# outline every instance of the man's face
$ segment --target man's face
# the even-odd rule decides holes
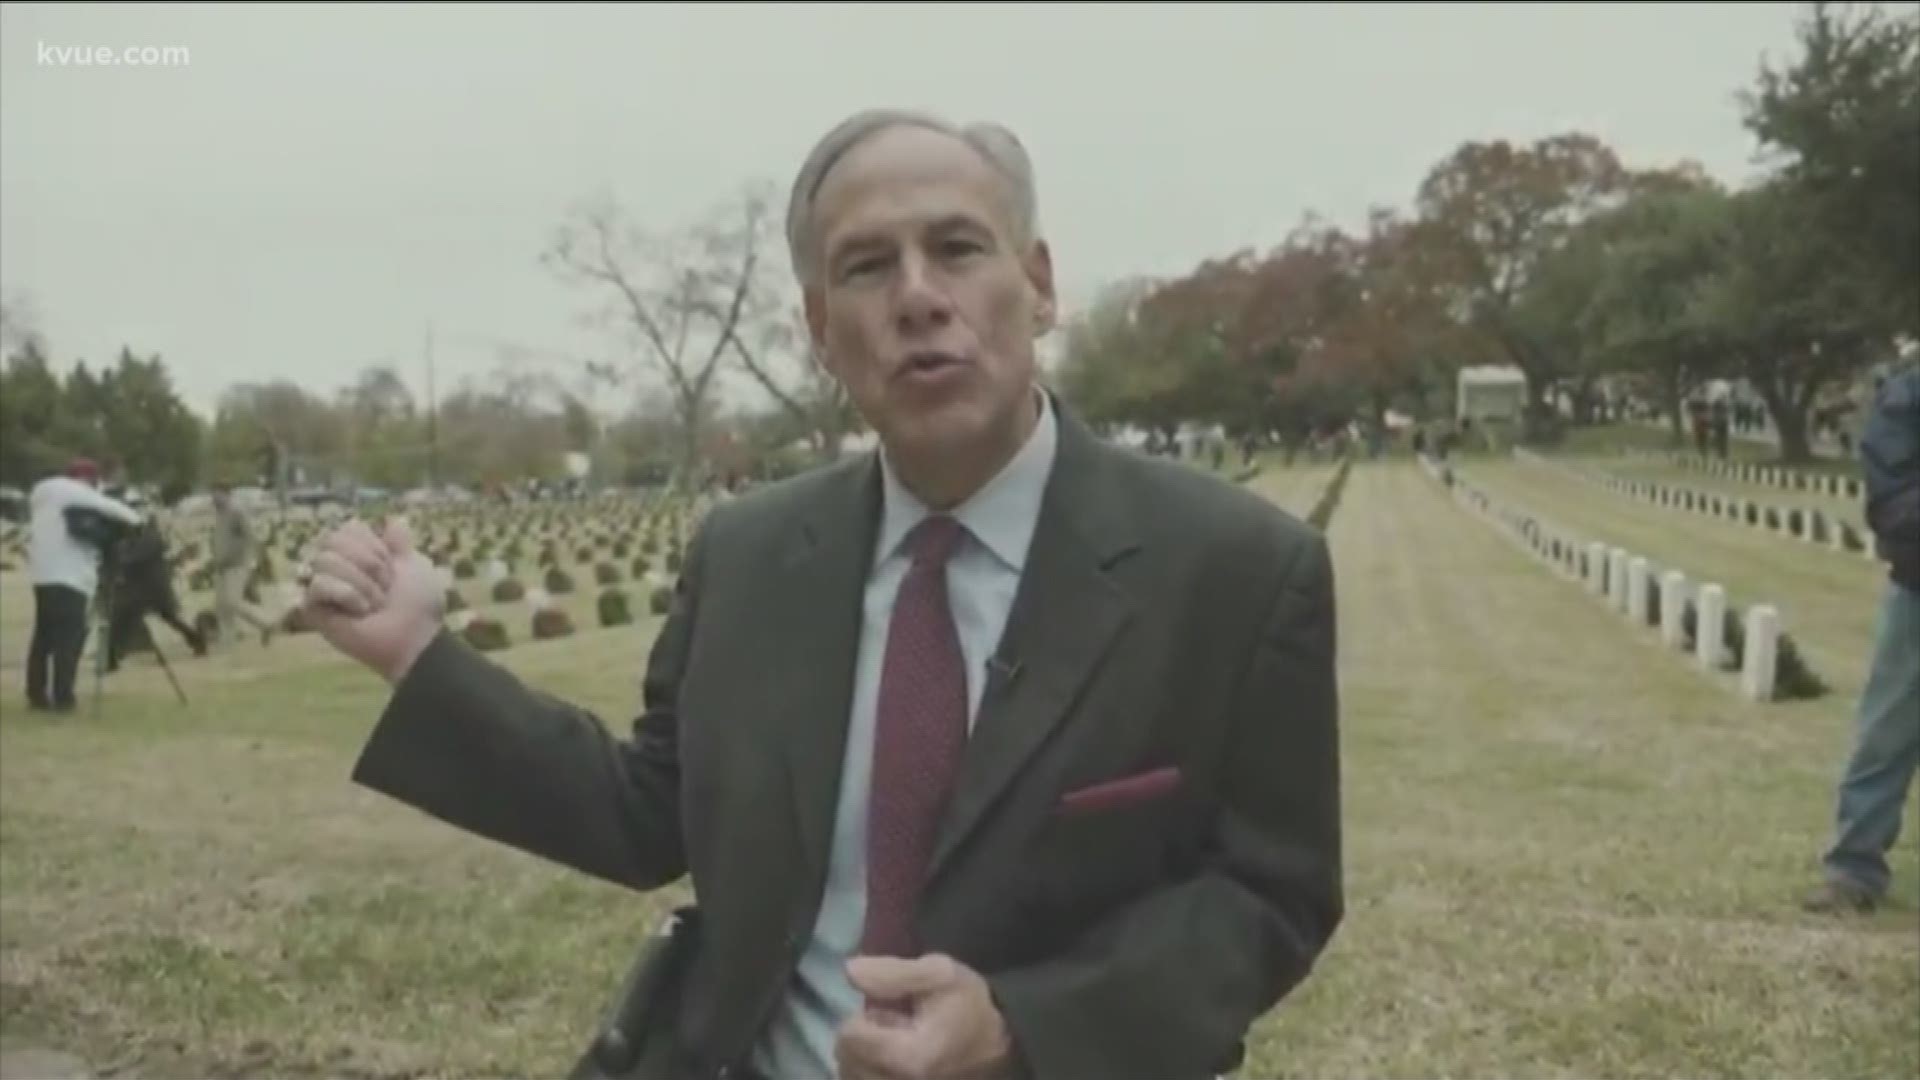
[[[1010,185],[967,144],[931,130],[902,125],[871,136],[840,159],[819,191],[813,218],[818,245],[818,283],[806,291],[806,317],[822,362],[846,387],[861,413],[890,448],[915,453],[984,449],[1021,423],[1020,412],[1031,407],[1035,372],[1033,339],[1052,327],[1054,296],[1050,257],[1044,243],[1019,244]]]

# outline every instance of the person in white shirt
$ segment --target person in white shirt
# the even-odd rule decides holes
[[[68,510],[87,509],[132,526],[142,519],[136,510],[97,491],[99,467],[90,460],[75,459],[63,475],[43,479],[30,493],[30,569],[34,583],[35,617],[28,658],[27,689],[30,709],[70,713],[75,707],[75,680],[87,633],[88,611],[99,581],[99,549],[74,536],[69,529]]]

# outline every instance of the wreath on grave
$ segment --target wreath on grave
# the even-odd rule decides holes
[[[1807,664],[1791,635],[1783,629],[1777,637],[1774,686],[1772,696],[1776,700],[1809,700],[1825,696],[1831,689]],[[1720,670],[1739,671],[1745,649],[1744,614],[1730,605],[1724,610],[1722,633],[1723,649],[1715,664]],[[1697,614],[1694,600],[1687,601],[1682,620],[1684,640],[1689,651],[1697,650]]]

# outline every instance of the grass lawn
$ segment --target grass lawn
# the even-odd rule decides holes
[[[1816,671],[1848,699],[1864,684],[1875,619],[1886,569],[1860,556],[1844,554],[1731,521],[1658,506],[1569,477],[1550,467],[1518,459],[1464,463],[1460,472],[1491,493],[1517,503],[1592,540],[1620,546],[1664,566],[1680,568],[1692,582],[1717,581],[1727,590],[1729,602],[1742,606],[1768,601],[1779,607],[1783,626],[1792,634]]]
[[[1831,517],[1852,523],[1857,529],[1864,529],[1864,500],[1800,490],[1793,490],[1690,469],[1674,464],[1650,459],[1604,456],[1568,457],[1576,463],[1608,472],[1623,479],[1657,483],[1670,487],[1751,499],[1759,503],[1787,508],[1799,507],[1820,510]]]
[[[1563,443],[1550,449],[1564,453],[1612,453],[1629,448],[1663,451],[1676,450],[1691,452],[1693,448],[1691,437],[1681,446],[1672,445],[1667,428],[1624,422],[1613,424],[1569,428]],[[1735,434],[1729,440],[1729,456],[1732,461],[1799,469],[1815,472],[1833,472],[1849,476],[1859,476],[1858,460],[1816,450],[1814,460],[1795,466],[1784,465],[1775,444]]]
[[[1869,919],[1819,920],[1794,908],[1827,831],[1832,775],[1847,746],[1848,700],[1754,706],[1680,663],[1446,499],[1413,465],[1356,466],[1331,529],[1340,579],[1349,917],[1313,978],[1255,1029],[1244,1076],[1910,1076],[1920,1070],[1920,956],[1913,843],[1899,852],[1896,909]],[[177,665],[193,704],[181,709],[148,660],[114,678],[102,714],[53,722],[21,714],[18,657],[26,645],[7,618],[0,696],[0,1040],[77,1051],[99,1069],[139,1075],[556,1075],[571,1063],[645,926],[683,892],[638,897],[468,837],[347,783],[352,762],[383,700],[381,686],[304,635]],[[506,665],[626,726],[653,623],[530,644],[519,612]],[[1306,470],[1270,470],[1253,484],[1302,514],[1318,492]],[[0,575],[0,601],[11,614],[23,595],[18,575]],[[1570,497],[1628,513],[1582,491]]]

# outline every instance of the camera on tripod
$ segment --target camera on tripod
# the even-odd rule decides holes
[[[145,621],[147,615],[157,616],[182,635],[196,656],[205,656],[208,646],[203,634],[182,622],[166,553],[166,543],[152,519],[133,525],[86,507],[71,507],[63,511],[70,537],[98,551],[100,585],[96,599],[96,610],[107,622],[95,678],[117,668],[120,660],[135,644],[150,648],[183,705],[186,697]]]

